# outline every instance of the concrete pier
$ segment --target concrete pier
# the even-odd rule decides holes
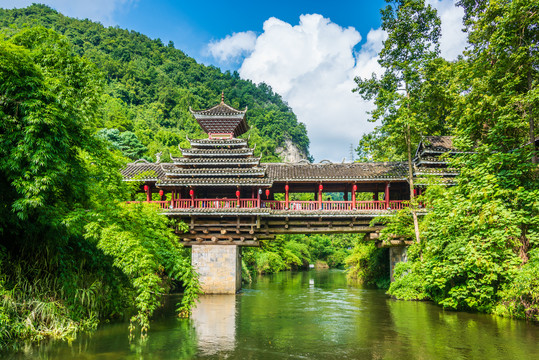
[[[192,265],[199,275],[199,278],[204,294],[234,294],[241,289],[241,268],[240,247],[236,245],[192,245]]]
[[[406,262],[407,260],[407,246],[395,246],[389,248],[390,254],[389,252],[390,260],[390,278],[392,283],[395,279],[394,278],[394,268],[397,263],[402,262]]]

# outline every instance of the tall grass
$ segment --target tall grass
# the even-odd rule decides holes
[[[71,244],[69,255],[60,250],[55,253],[46,247],[30,256],[21,253],[17,256],[9,255],[0,247],[0,350],[13,349],[26,340],[34,342],[49,338],[72,340],[79,331],[95,330],[101,318],[118,316],[122,316],[122,310],[128,307],[127,299],[131,290],[126,286],[121,274],[112,267],[112,262],[87,245]]]

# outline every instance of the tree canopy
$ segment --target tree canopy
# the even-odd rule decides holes
[[[0,349],[17,339],[41,339],[48,336],[68,337],[80,330],[95,328],[101,319],[122,316],[135,304],[132,326],[140,325],[143,335],[148,328],[150,317],[173,282],[178,281],[185,289],[180,312],[186,316],[199,291],[197,278],[192,270],[187,253],[178,243],[167,218],[159,215],[155,208],[125,206],[121,201],[129,197],[130,190],[122,180],[119,170],[125,163],[125,159],[115,152],[97,135],[104,83],[102,75],[90,61],[79,56],[65,37],[45,27],[33,27],[18,32],[8,39],[0,39],[0,183],[3,187],[0,197],[0,309]],[[183,224],[175,224],[179,230]]]

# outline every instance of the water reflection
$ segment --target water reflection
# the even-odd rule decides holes
[[[221,351],[233,351],[235,346],[236,326],[236,295],[206,295],[200,297],[199,302],[193,311],[192,318],[198,341],[198,348],[202,355],[211,355],[216,354]]]
[[[26,352],[18,354],[0,354],[0,359],[85,359],[89,360],[220,359],[399,359],[539,359],[539,327],[529,323],[485,315],[446,311],[430,303],[394,301],[382,291],[347,285],[344,272],[326,270],[294,273],[287,272],[260,278],[237,295],[215,295],[202,297],[191,319],[179,319],[174,312],[180,297],[169,298],[165,307],[159,310],[152,321],[149,337],[144,341],[128,342],[127,324],[108,324],[89,336],[81,336],[73,343],[53,342],[27,348]]]

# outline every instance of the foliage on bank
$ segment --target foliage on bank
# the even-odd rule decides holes
[[[189,263],[188,254],[178,246],[167,220],[146,204],[134,207],[122,205],[122,200],[129,197],[130,189],[123,183],[119,170],[127,160],[113,150],[96,135],[99,125],[103,81],[100,73],[92,63],[76,54],[68,40],[56,32],[40,27],[21,31],[7,39],[0,39],[0,204],[0,348],[6,347],[18,340],[39,340],[47,337],[70,338],[79,330],[94,329],[101,320],[122,317],[133,311],[132,326],[140,326],[143,335],[148,327],[148,319],[159,305],[162,294],[168,291],[175,279],[186,287],[180,311],[186,315],[198,292],[198,283]]]
[[[268,273],[274,273],[285,270],[308,269],[310,264],[320,263],[325,264],[331,268],[342,268],[345,266],[347,257],[352,253],[352,249],[358,240],[360,236],[352,234],[324,235],[320,234],[313,235],[278,235],[275,240],[263,241],[260,248],[250,249],[244,249],[242,253],[243,259],[249,270],[253,273],[263,274]]]
[[[458,3],[465,9],[465,24],[469,46],[463,57],[451,64],[440,59],[425,60],[423,69],[435,67],[441,70],[425,77],[425,70],[418,71],[416,75],[422,96],[409,105],[423,111],[436,109],[437,116],[429,116],[429,124],[402,118],[420,135],[432,135],[431,130],[438,128],[443,133],[455,135],[454,143],[461,152],[453,157],[450,166],[460,169],[455,186],[432,185],[427,190],[424,201],[430,210],[420,225],[421,241],[408,248],[408,262],[397,265],[395,272],[396,281],[389,287],[389,293],[397,298],[415,300],[429,299],[448,309],[488,312],[539,321],[538,252],[539,230],[539,180],[536,149],[534,145],[539,107],[538,87],[539,79],[539,54],[536,49],[539,38],[539,4],[530,0],[480,2],[463,0]],[[363,138],[359,149],[362,155],[375,159],[404,157],[405,151],[390,144],[392,134],[386,122],[373,133]],[[392,234],[411,234],[411,216],[404,212],[391,221],[381,237],[389,241]],[[387,1],[399,17],[403,8],[421,5],[419,0]],[[405,55],[406,37],[392,49]],[[421,32],[420,27],[410,30]]]

